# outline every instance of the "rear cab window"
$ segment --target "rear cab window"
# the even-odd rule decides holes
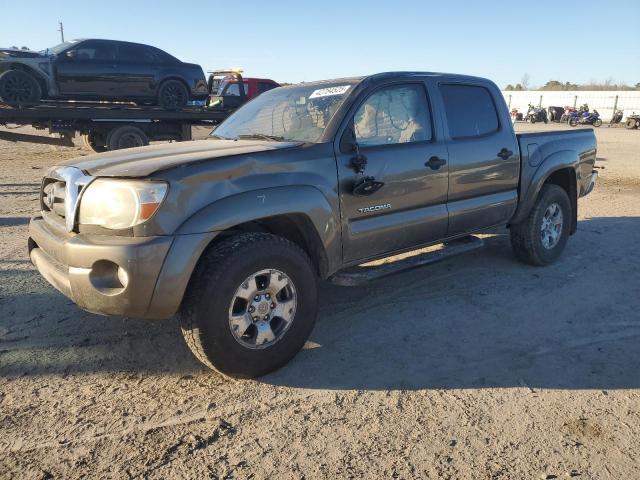
[[[490,91],[484,86],[463,84],[441,84],[439,87],[443,102],[449,134],[452,139],[482,137],[498,131],[500,127],[496,106]]]

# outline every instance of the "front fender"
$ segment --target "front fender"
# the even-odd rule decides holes
[[[542,187],[550,176],[557,171],[564,169],[571,168],[574,173],[575,178],[577,178],[577,170],[579,163],[578,154],[572,150],[561,150],[550,155],[542,160],[538,167],[532,168],[523,162],[529,168],[523,168],[521,180],[521,185],[519,197],[519,204],[510,223],[514,224],[523,221],[529,214],[534,205]]]
[[[224,231],[241,224],[280,215],[297,214],[306,216],[313,226],[326,254],[328,272],[332,273],[340,267],[342,259],[341,234],[338,214],[321,191],[315,187],[302,185],[287,186],[252,190],[223,198],[208,205],[198,211],[178,227],[176,234],[181,235]]]

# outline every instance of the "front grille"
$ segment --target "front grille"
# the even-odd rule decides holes
[[[66,182],[53,178],[48,177],[43,180],[41,195],[41,209],[46,212],[50,212],[62,218],[65,218],[65,210]]]
[[[78,168],[66,166],[52,167],[43,180],[41,190],[40,198],[41,208],[44,217],[53,217],[65,225],[66,231],[70,232],[74,230],[78,201],[83,189],[89,184],[93,177],[85,174]]]

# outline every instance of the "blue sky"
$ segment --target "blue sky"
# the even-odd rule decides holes
[[[56,1],[0,0],[0,46],[16,45],[39,49],[59,43],[58,20],[64,21],[66,39],[92,37],[126,40],[150,44],[162,48],[183,60],[201,64],[204,69],[242,67],[247,75],[291,82],[365,74],[391,70],[424,70],[472,74],[489,77],[503,87],[508,83],[516,83],[528,72],[531,85],[540,85],[551,79],[576,82],[612,79],[633,84],[640,82],[640,0],[582,1],[567,0],[519,2],[509,1],[421,1],[417,0],[367,1],[281,1],[227,0],[188,2],[157,0]]]

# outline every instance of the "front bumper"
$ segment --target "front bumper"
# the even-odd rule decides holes
[[[85,310],[96,313],[140,317],[158,318],[150,308],[153,295],[162,268],[174,239],[170,236],[146,237],[91,236],[80,234],[69,234],[62,229],[45,221],[42,217],[34,217],[30,223],[29,253],[32,262],[47,281]]]

